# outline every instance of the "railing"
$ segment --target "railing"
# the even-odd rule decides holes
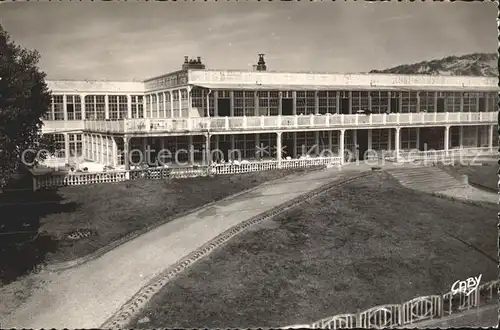
[[[132,170],[110,171],[99,173],[68,173],[56,172],[39,175],[33,174],[33,189],[38,190],[44,188],[53,188],[65,186],[119,182],[129,180],[146,179],[155,180],[179,178],[188,178],[212,175],[237,174],[269,170],[281,168],[285,169],[318,166],[340,165],[340,157],[319,157],[315,158],[282,160],[280,166],[278,160],[270,160],[235,164],[235,163],[216,164],[209,166],[205,165],[174,168],[161,167]]]
[[[345,115],[333,114],[335,115],[281,116],[237,117],[165,118],[161,119],[140,118],[136,119],[127,119],[112,121],[84,121],[84,129],[88,131],[119,133],[179,132],[205,132],[210,131],[217,132],[276,129],[283,130],[334,128],[356,127],[361,128],[393,126],[413,126],[455,124],[473,124],[496,123],[497,118],[495,112],[459,113],[420,113],[371,114],[367,115],[363,114]]]
[[[434,295],[415,298],[401,304],[392,304],[377,306],[356,314],[341,314],[325,318],[308,325],[301,325],[302,328],[320,329],[334,329],[371,328],[379,329],[405,326],[427,320],[437,319],[467,310],[478,307],[484,302],[484,304],[493,302],[493,298],[497,295],[500,284],[500,280],[496,280],[481,285],[474,294],[467,296],[463,293],[455,293],[449,292],[443,295]],[[295,326],[283,327],[286,328],[294,328]]]

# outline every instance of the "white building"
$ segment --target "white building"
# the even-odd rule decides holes
[[[123,157],[123,150],[168,149],[171,153],[193,146],[198,152],[178,154],[179,160],[196,163],[204,159],[201,150],[220,150],[225,158],[231,157],[231,150],[238,149],[243,159],[270,157],[280,161],[285,157],[295,158],[313,146],[318,146],[315,152],[329,150],[341,155],[347,149],[352,150],[358,144],[360,156],[368,149],[401,151],[411,149],[429,149],[446,150],[457,147],[467,148],[486,147],[492,150],[497,125],[498,79],[481,77],[409,75],[268,72],[262,55],[254,71],[206,70],[200,59],[185,62],[181,70],[140,82],[82,81],[47,81],[53,95],[52,110],[44,119],[43,133],[55,135],[60,149],[65,151],[64,162],[68,163],[75,154],[82,154],[87,160],[116,168],[129,166],[128,157]],[[256,145],[270,151],[267,155],[256,155]]]

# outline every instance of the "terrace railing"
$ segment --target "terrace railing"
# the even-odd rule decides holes
[[[352,127],[357,128],[370,128],[400,126],[413,126],[473,124],[495,124],[497,120],[496,112],[458,113],[429,113],[422,112],[416,113],[371,114],[367,115],[363,114],[343,115],[313,115],[242,117],[226,117],[174,118],[153,119],[145,118],[99,121],[87,120],[83,123],[85,131],[116,133],[158,133],[209,132],[252,131],[279,130],[316,129],[326,128],[337,129]]]
[[[464,293],[455,293],[449,292],[443,295],[439,295],[423,296],[415,298],[401,304],[392,304],[377,306],[355,314],[341,314],[325,318],[308,325],[302,325],[302,328],[321,329],[332,329],[373,328],[378,329],[399,327],[411,325],[426,320],[438,319],[495,302],[500,284],[500,280],[495,280],[479,286],[476,292],[468,296]],[[295,326],[288,326],[282,328],[292,328]]]
[[[129,180],[146,179],[155,180],[179,178],[188,178],[213,175],[236,174],[270,170],[281,168],[285,169],[310,167],[317,166],[340,165],[340,157],[319,157],[315,158],[282,160],[280,166],[278,160],[272,160],[252,162],[235,164],[235,163],[214,164],[209,166],[205,165],[200,166],[196,165],[185,167],[172,168],[164,167],[159,167],[143,169],[110,171],[98,173],[79,173],[53,172],[39,175],[33,174],[33,189],[37,190],[45,188],[53,188],[65,186],[120,182]]]

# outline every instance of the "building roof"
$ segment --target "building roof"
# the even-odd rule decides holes
[[[394,91],[459,91],[482,92],[492,92],[500,90],[500,87],[490,86],[440,86],[436,85],[432,86],[397,86],[355,85],[303,85],[281,84],[241,84],[219,83],[197,83],[192,85],[213,90],[262,90],[285,91],[299,90],[302,91],[347,91],[351,90]]]

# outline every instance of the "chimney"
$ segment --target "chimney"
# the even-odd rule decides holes
[[[188,63],[188,56],[184,56],[184,63]]]
[[[266,71],[267,68],[265,63],[264,56],[266,54],[258,54],[259,58],[257,65],[257,71]]]
[[[197,63],[200,64],[201,64],[201,58],[199,55],[197,58]]]

